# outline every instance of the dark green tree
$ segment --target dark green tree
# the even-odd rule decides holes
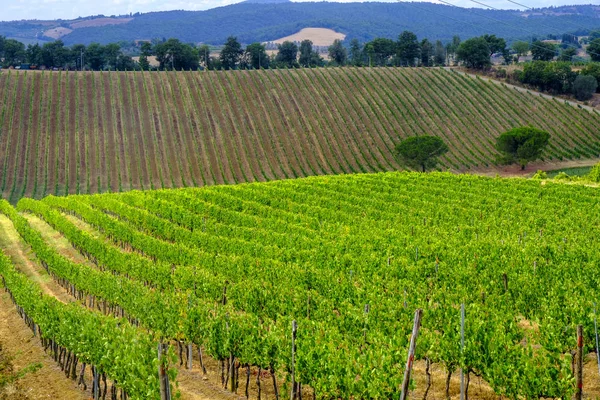
[[[370,42],[366,43],[364,49],[365,55],[368,61],[368,66],[384,66],[388,64],[390,59],[396,52],[396,44],[393,40],[385,38],[376,38]]]
[[[114,43],[110,43],[105,46],[104,49],[105,64],[112,70],[117,70],[117,63],[119,54],[121,53],[119,44]]]
[[[446,49],[442,42],[438,39],[435,44],[434,55],[434,64],[440,66],[441,66],[445,65],[446,61]]]
[[[148,57],[152,55],[152,44],[149,42],[143,42],[141,45],[141,52],[139,60],[139,67],[142,71],[146,71],[150,70],[150,64],[148,60]]]
[[[67,57],[68,49],[64,47],[64,43],[60,40],[57,41],[46,43],[42,46],[42,53],[43,65],[50,68],[55,67],[64,67],[67,63]]]
[[[574,82],[573,87],[573,91],[577,99],[581,101],[588,100],[592,98],[594,93],[598,87],[598,83],[595,77],[590,75],[578,75]]]
[[[475,37],[467,40],[461,43],[456,53],[457,59],[465,63],[466,66],[470,68],[482,69],[491,65],[490,58],[490,52],[488,43],[483,37]]]
[[[332,45],[328,47],[329,56],[333,64],[340,66],[344,66],[347,61],[347,50],[340,39],[336,39]]]
[[[41,45],[40,47],[37,43],[33,45],[29,44],[27,47],[26,52],[26,56],[27,62],[33,65],[40,65],[43,63],[42,50]]]
[[[600,62],[600,38],[591,41],[588,46],[586,50],[590,57],[591,57],[592,61]]]
[[[92,43],[86,48],[85,57],[86,62],[90,67],[91,69],[96,71],[103,69],[105,63],[104,54],[104,47],[97,43]]]
[[[456,53],[461,43],[461,38],[457,35],[455,35],[450,43],[446,44],[446,58],[447,56],[446,64],[450,65],[450,58],[451,56],[453,62],[457,61],[456,60]]]
[[[498,53],[502,53],[506,47],[506,43],[505,39],[496,37],[495,35],[490,35],[486,34],[481,37],[487,42],[488,45],[490,58],[493,54]]]
[[[556,47],[554,44],[540,41],[534,41],[531,46],[531,52],[533,60],[550,61],[555,57],[556,53]]]
[[[278,52],[275,60],[278,66],[293,68],[298,66],[297,58],[298,52],[298,46],[294,43],[290,41],[284,41],[282,44],[278,45]]]
[[[251,44],[247,46],[246,51],[246,55],[248,66],[254,69],[269,68],[270,59],[263,44],[257,42]]]
[[[161,43],[155,45],[154,49],[157,61],[160,63],[160,69],[189,70],[195,70],[198,68],[199,60],[198,49],[191,45],[182,43],[177,39],[170,39],[165,42]]]
[[[428,67],[432,65],[433,61],[434,48],[431,42],[427,39],[423,39],[420,44],[420,49],[421,49],[420,53],[421,57],[421,65],[425,67]]]
[[[311,67],[317,65],[315,61],[313,46],[313,42],[307,39],[301,42],[299,49],[299,62],[300,66],[305,67]]]
[[[13,39],[7,39],[3,41],[3,56],[2,65],[5,67],[15,66],[21,64],[26,60],[26,54],[25,47],[23,43]]]
[[[519,58],[524,56],[528,54],[529,50],[530,47],[528,42],[521,41],[517,41],[512,44],[512,49],[515,51],[516,55],[516,60],[517,64],[519,62]]]
[[[512,129],[504,133],[497,138],[496,149],[502,153],[502,157],[498,160],[502,163],[508,164],[517,162],[523,171],[527,163],[538,159],[541,155],[549,142],[550,134],[543,130],[528,126],[525,126]]]
[[[119,71],[130,71],[139,70],[139,64],[134,61],[132,57],[124,54],[120,54],[117,58],[116,69]]]
[[[419,169],[424,172],[428,169],[434,168],[437,164],[438,158],[448,151],[448,146],[439,137],[433,136],[414,136],[401,141],[396,147],[396,153],[401,163],[413,169]]]
[[[227,41],[222,50],[219,57],[221,62],[222,68],[227,70],[236,68],[238,64],[243,53],[243,51],[240,43],[238,42],[236,37],[230,36]]]
[[[576,48],[570,47],[566,47],[568,48],[561,50],[560,55],[557,60],[560,61],[571,62],[574,56],[576,56],[577,52]]]
[[[590,63],[586,64],[580,72],[581,75],[589,75],[595,77],[598,83],[599,82],[600,84],[600,63],[592,62],[594,63]],[[600,90],[600,86],[597,90],[597,91]]]
[[[362,66],[364,57],[363,58],[363,53],[361,45],[358,39],[352,39],[350,43],[350,49],[349,53],[350,57],[350,64],[356,66]]]
[[[69,53],[68,62],[69,64],[74,67],[78,70],[81,70],[85,69],[85,56],[83,59],[83,66],[82,63],[82,55],[84,55],[86,51],[86,46],[82,44],[78,44],[71,46]]]
[[[397,44],[397,58],[400,65],[405,66],[414,66],[416,62],[420,55],[420,45],[418,41],[417,36],[413,32],[407,31],[403,31],[399,36]]]
[[[205,68],[207,69],[211,69],[210,61],[211,59],[210,55],[211,51],[210,46],[206,44],[202,44],[198,49],[199,59],[199,64]]]

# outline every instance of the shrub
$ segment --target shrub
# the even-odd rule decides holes
[[[556,180],[570,180],[570,176],[566,173],[564,171],[559,173],[553,178]]]
[[[547,179],[548,177],[546,172],[541,170],[538,170],[532,177],[532,179]]]
[[[600,183],[600,163],[597,163],[597,164],[593,166],[588,175],[586,175],[586,179],[593,182]]]
[[[593,97],[594,92],[595,93],[598,86],[598,83],[595,77],[590,75],[578,75],[574,82],[573,89],[576,98],[581,101],[588,100]]]

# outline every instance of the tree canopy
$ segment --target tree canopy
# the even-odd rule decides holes
[[[223,68],[227,70],[236,68],[238,64],[243,53],[242,46],[238,41],[236,37],[230,36],[227,41],[220,54],[220,59]]]
[[[587,48],[587,51],[593,61],[595,61],[600,62],[600,38],[591,41]]]
[[[347,55],[347,50],[340,39],[336,39],[332,45],[328,49],[330,59],[336,64],[334,65],[342,66],[346,64],[348,53]]]
[[[527,55],[530,49],[529,43],[524,41],[517,41],[512,44],[512,49],[515,51],[516,55],[516,60],[517,64],[519,62],[519,58],[524,56]]]
[[[539,158],[548,144],[550,136],[548,132],[529,126],[525,126],[512,129],[500,135],[497,139],[496,148],[503,154],[499,161],[505,164],[518,163],[524,171],[526,164]]]
[[[550,61],[555,57],[556,53],[556,47],[554,44],[540,41],[534,41],[531,46],[531,52],[533,60]]]
[[[458,48],[456,54],[459,61],[463,61],[467,67],[473,68],[482,69],[491,65],[490,58],[490,50],[488,42],[482,37],[468,39],[461,43]]]
[[[439,137],[433,136],[414,136],[401,141],[396,147],[396,151],[400,161],[405,165],[414,169],[419,169],[424,173],[428,169],[434,168],[437,164],[438,158],[449,150],[447,145]]]
[[[403,31],[400,35],[398,39],[397,48],[397,55],[400,65],[407,66],[414,66],[416,61],[420,55],[420,45],[418,41],[417,37],[413,32],[407,31]]]
[[[583,101],[591,99],[593,95],[598,87],[598,83],[595,77],[590,75],[579,75],[575,80],[573,86],[573,91],[575,96],[578,100]]]
[[[290,67],[297,67],[298,65],[297,59],[298,51],[298,46],[294,42],[288,41],[284,41],[282,44],[278,45],[278,53],[275,59],[278,66]]]

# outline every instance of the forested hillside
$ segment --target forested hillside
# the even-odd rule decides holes
[[[157,38],[176,38],[185,42],[223,44],[228,36],[235,35],[243,44],[258,41],[271,41],[294,33],[305,27],[319,27],[333,29],[347,35],[348,40],[355,38],[365,42],[376,37],[396,38],[401,31],[409,30],[421,37],[437,40],[449,41],[455,34],[464,39],[485,34],[495,34],[508,40],[538,35],[544,37],[549,34],[558,35],[567,32],[582,31],[600,28],[600,8],[596,6],[574,6],[543,9],[525,13],[513,10],[495,10],[469,9],[429,3],[377,3],[373,2],[357,3],[291,3],[259,4],[246,2],[204,11],[174,11],[127,15],[133,18],[130,22],[122,24],[80,28],[68,21],[55,21],[54,25],[74,30],[62,38],[67,45],[97,42],[101,44]],[[41,21],[20,21],[16,22],[0,22],[0,35],[28,40],[35,39],[46,39],[39,34],[48,30],[52,24]]]
[[[400,168],[394,156],[394,147],[402,138],[424,134],[440,136],[451,149],[441,160],[441,168],[459,171],[493,166],[498,154],[494,147],[496,136],[511,128],[528,124],[550,131],[551,141],[544,155],[545,160],[593,158],[600,154],[600,115],[568,105],[441,69],[377,68],[318,68],[314,69],[284,70],[186,72],[26,72],[8,71],[0,74],[0,191],[5,198],[15,201],[24,196],[39,198],[49,194],[88,193],[259,181],[315,175],[396,170]]]

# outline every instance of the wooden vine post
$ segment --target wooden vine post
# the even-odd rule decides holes
[[[411,372],[414,361],[414,356],[416,347],[416,343],[420,327],[423,310],[418,308],[415,313],[413,328],[410,342],[408,352],[408,356],[402,385],[402,389],[400,397],[400,400],[405,400],[408,396],[410,377]]]
[[[576,374],[577,383],[576,400],[582,400],[583,388],[583,326],[578,324],[577,329],[577,376]]]
[[[168,380],[168,376],[166,372],[163,360],[163,345],[159,341],[158,346],[158,359],[159,363],[158,367],[160,390],[160,396],[161,400],[171,400],[170,389],[170,385]]]
[[[596,351],[597,359],[597,363],[599,374],[600,377],[600,356],[599,343],[599,339],[597,323],[597,316],[596,303],[594,303],[594,317],[595,335]]]
[[[461,356],[464,352],[464,336],[465,316],[465,306],[463,302],[461,305]],[[465,400],[465,381],[464,368],[461,367],[460,374],[460,400]]]
[[[295,370],[295,360],[296,344],[295,344],[297,332],[297,324],[296,320],[292,320],[292,336],[291,369],[291,389],[290,400],[294,400],[296,396],[296,391]]]

